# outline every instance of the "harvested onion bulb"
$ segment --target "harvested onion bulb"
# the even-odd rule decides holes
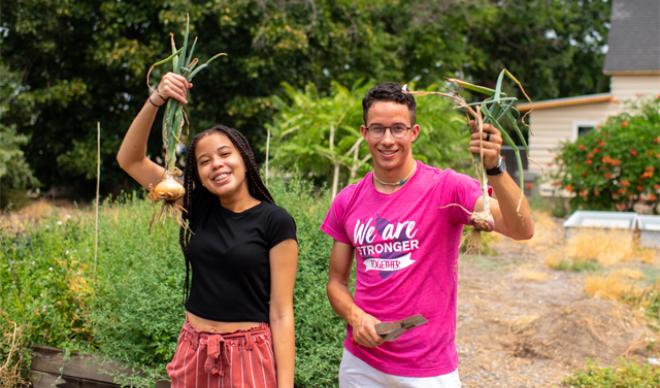
[[[164,179],[160,182],[150,191],[149,198],[156,201],[158,200],[162,200],[166,202],[173,202],[183,197],[185,190],[183,185],[176,180],[171,173],[167,172],[165,175]]]

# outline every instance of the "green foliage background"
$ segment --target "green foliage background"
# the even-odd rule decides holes
[[[650,388],[660,386],[660,368],[652,365],[639,364],[621,359],[617,366],[609,367],[600,367],[592,363],[587,366],[586,370],[580,371],[562,381],[562,386],[573,388],[597,388],[601,387],[616,388],[625,388],[629,387],[644,388]]]
[[[12,103],[22,91],[20,75],[11,71],[0,60],[0,210],[8,207],[11,203],[15,203],[15,191],[39,185],[25,158],[22,148],[28,141],[28,136],[18,133],[16,129],[16,124],[6,123],[4,119],[9,112]]]
[[[312,83],[322,97],[333,91],[333,82],[349,88],[362,79],[371,84],[384,81],[415,82],[418,89],[426,89],[451,75],[488,86],[502,67],[507,67],[522,81],[534,100],[606,91],[608,78],[601,74],[610,8],[610,0],[532,0],[523,2],[511,0],[414,0],[357,1],[177,0],[81,0],[75,1],[17,0],[0,8],[0,64],[10,73],[19,75],[19,95],[12,100],[0,102],[8,107],[0,123],[30,143],[13,145],[12,149],[20,147],[30,168],[46,189],[55,186],[68,186],[78,195],[92,195],[95,165],[96,121],[102,122],[103,192],[115,192],[135,186],[115,165],[114,156],[126,128],[146,97],[145,75],[149,65],[169,51],[168,33],[181,33],[186,13],[190,13],[192,35],[198,35],[200,59],[220,51],[229,53],[196,80],[192,93],[190,113],[193,133],[219,122],[242,129],[255,144],[263,144],[267,125],[279,108],[274,105],[273,96],[281,93],[283,81],[298,91]],[[153,135],[149,149],[152,156],[160,155],[160,134]]]
[[[562,188],[575,194],[571,199],[571,205],[573,209],[631,210],[636,202],[640,201],[652,206],[657,214],[660,194],[660,98],[642,102],[629,113],[623,113],[612,117],[599,129],[590,132],[571,143],[565,143],[557,157],[559,168],[556,174],[557,181]]]
[[[133,196],[107,202],[101,207],[98,261],[94,273],[94,220],[91,212],[73,214],[71,218],[60,220],[54,218],[22,235],[0,237],[0,315],[0,330],[5,334],[13,331],[10,320],[22,326],[25,345],[42,344],[73,350],[84,350],[117,360],[144,372],[141,377],[115,376],[118,382],[146,387],[165,375],[165,365],[172,357],[183,318],[183,260],[178,244],[178,226],[171,220],[148,231],[148,225],[155,206],[145,200]],[[326,298],[327,264],[331,241],[318,229],[329,205],[329,197],[316,195],[309,184],[294,180],[286,185],[281,181],[271,182],[271,190],[279,205],[285,207],[296,220],[300,250],[295,298],[297,363],[296,368],[296,385],[303,387],[335,385],[345,324],[334,314]],[[6,342],[0,340],[0,359],[4,359],[8,350]]]
[[[360,179],[370,168],[370,154],[360,132],[360,127],[363,123],[362,110],[362,98],[373,85],[361,81],[349,89],[333,81],[329,96],[321,95],[313,84],[309,84],[301,91],[283,83],[284,94],[273,99],[277,112],[272,124],[266,126],[271,131],[270,162],[273,168],[281,172],[289,171],[294,166],[301,175],[320,185],[331,186],[334,162],[341,164],[339,188]],[[417,106],[417,122],[422,130],[415,144],[415,158],[432,165],[452,168],[464,172],[470,165],[470,156],[467,150],[469,137],[466,119],[453,107],[448,99],[431,95],[416,98]],[[334,147],[330,149],[330,127],[334,128]],[[438,90],[437,85],[431,85],[428,90]],[[357,155],[353,152],[357,144]],[[415,85],[409,85],[412,91]]]

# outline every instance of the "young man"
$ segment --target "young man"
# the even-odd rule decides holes
[[[334,239],[330,260],[327,292],[332,307],[348,324],[339,376],[339,387],[367,387],[386,386],[409,387],[461,387],[457,370],[458,360],[455,344],[458,252],[463,225],[469,223],[469,212],[482,210],[484,201],[478,181],[448,169],[440,169],[423,164],[413,158],[412,146],[421,131],[415,120],[416,103],[413,96],[403,91],[399,84],[387,83],[372,88],[363,99],[364,125],[360,128],[373,159],[373,170],[357,183],[347,186],[333,201],[321,229]],[[469,151],[478,154],[481,142],[484,149],[483,162],[491,186],[497,199],[490,202],[495,224],[495,231],[515,239],[530,239],[534,229],[527,202],[524,198],[517,212],[522,193],[506,171],[500,156],[502,136],[492,125],[484,125],[482,139],[478,133],[472,133]],[[383,321],[394,321],[421,313],[429,322],[407,332],[395,340],[386,342],[376,333],[375,325]],[[357,260],[355,295],[350,294],[347,284],[354,254]]]

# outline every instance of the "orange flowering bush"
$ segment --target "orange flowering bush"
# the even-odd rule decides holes
[[[635,114],[625,113],[612,117],[601,127],[580,137],[577,141],[563,144],[562,148],[557,157],[559,168],[554,176],[557,185],[575,194],[571,200],[572,209],[585,208],[592,209],[629,211],[637,201],[652,205],[657,214],[660,195],[660,131],[660,99],[643,102],[637,109]]]

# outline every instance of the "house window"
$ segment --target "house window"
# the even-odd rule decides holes
[[[580,137],[586,134],[591,131],[596,127],[592,125],[581,125],[577,127],[577,136]]]
[[[577,121],[573,122],[572,129],[573,129],[572,134],[572,141],[576,140],[580,137],[592,131],[596,128],[597,123],[589,121]]]

